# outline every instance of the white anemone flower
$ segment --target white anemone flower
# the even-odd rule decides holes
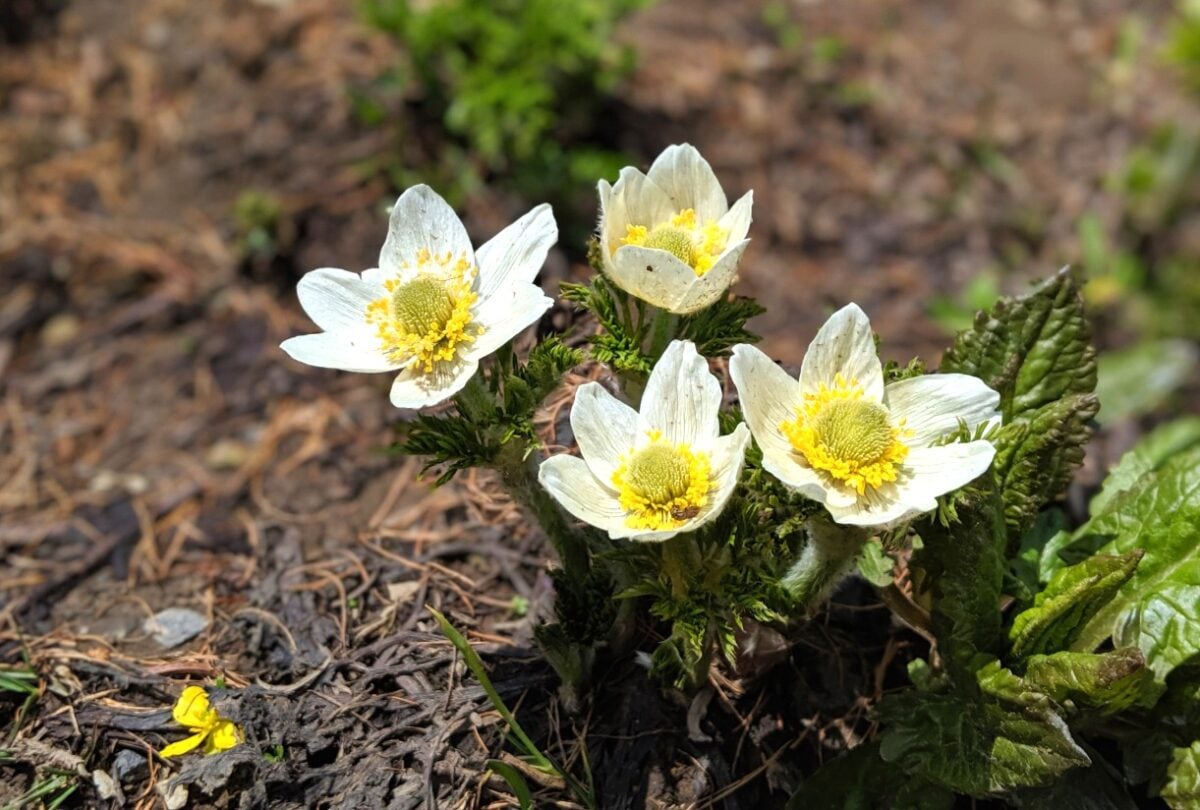
[[[988,469],[996,452],[988,440],[939,444],[963,422],[973,433],[979,425],[999,420],[999,395],[976,377],[960,374],[931,374],[885,384],[867,315],[853,303],[836,312],[821,328],[806,353],[798,382],[755,347],[736,345],[729,368],[751,431],[762,451],[764,468],[788,486],[824,504],[836,523],[884,527],[936,508],[936,497],[966,485]]]
[[[563,454],[542,462],[538,480],[563,507],[578,519],[607,531],[612,539],[631,538],[644,541],[662,541],[708,524],[721,513],[738,480],[750,435],[746,426],[740,423],[731,435],[719,436],[718,412],[722,399],[721,387],[691,342],[673,341],[651,372],[639,413],[613,396],[596,382],[579,387],[569,419],[583,458]]]
[[[606,270],[617,287],[661,309],[678,314],[690,314],[713,304],[733,283],[738,263],[749,241],[745,238],[750,225],[753,191],[748,192],[731,207],[710,165],[692,145],[672,145],[662,152],[645,175],[634,167],[623,168],[614,186],[603,180],[598,183],[601,209],[600,244]]]
[[[442,402],[461,390],[477,369],[479,362],[537,320],[554,302],[533,282],[559,232],[549,205],[540,204],[475,251],[459,218],[445,201],[428,186],[418,185],[403,192],[391,212],[388,232],[377,267],[358,274],[335,268],[320,268],[307,273],[298,284],[298,298],[305,311],[323,332],[286,339],[281,348],[296,360],[313,366],[359,372],[398,372],[389,396],[394,406],[415,409]]]

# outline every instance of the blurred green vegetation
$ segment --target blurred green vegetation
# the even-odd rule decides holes
[[[1128,152],[1118,170],[1109,178],[1107,191],[1119,204],[1115,217],[1086,213],[1076,224],[1077,254],[1088,279],[1084,292],[1093,318],[1099,323],[1111,348],[1101,353],[1098,391],[1102,404],[1099,420],[1107,423],[1157,412],[1179,410],[1181,389],[1195,382],[1200,353],[1196,346],[1200,338],[1200,112],[1192,120],[1182,117],[1158,122],[1147,137]],[[1145,26],[1137,16],[1129,16],[1115,40],[1108,79],[1114,90],[1126,89],[1140,61],[1153,59],[1176,75],[1186,96],[1200,102],[1200,0],[1180,0],[1163,48],[1145,48]],[[930,304],[930,314],[948,333],[963,328],[975,310],[988,307],[1002,292],[997,267],[978,275],[959,296],[941,296]],[[980,157],[980,167],[995,175],[994,161]]]
[[[563,243],[579,243],[594,224],[594,185],[598,177],[614,178],[621,167],[632,161],[615,148],[615,128],[606,124],[619,88],[634,66],[633,50],[617,42],[614,32],[619,21],[651,0],[463,0],[362,0],[361,9],[366,22],[396,38],[407,59],[353,97],[360,120],[384,126],[405,127],[399,106],[403,100],[416,115],[417,126],[398,132],[400,139],[434,140],[427,148],[400,150],[379,166],[398,188],[429,181],[456,207],[484,185],[517,194],[529,202],[548,201],[554,205],[564,231]]]

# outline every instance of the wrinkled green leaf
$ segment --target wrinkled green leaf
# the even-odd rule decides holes
[[[1004,527],[992,496],[983,492],[976,501],[959,510],[960,522],[947,527],[930,517],[917,526],[923,545],[913,553],[912,565],[922,571],[922,580],[932,591],[931,621],[949,671],[957,678],[974,676],[972,663],[979,652],[999,655],[1003,647],[1004,635],[999,608],[1006,565],[1003,554],[1006,543]]]
[[[1173,458],[1153,474],[1143,476],[1135,486],[1116,497],[1105,512],[1079,527],[1068,550],[1097,548],[1097,553],[1118,555],[1142,548],[1144,555],[1134,574],[1108,603],[1100,607],[1086,624],[1072,646],[1077,650],[1091,650],[1134,619],[1137,608],[1153,594],[1164,589],[1168,600],[1178,597],[1177,586],[1192,586],[1196,564],[1200,561],[1200,544],[1197,540],[1197,529],[1200,525],[1200,447]],[[1144,647],[1141,639],[1157,639],[1156,633],[1139,634],[1139,644],[1151,667],[1160,674],[1164,673],[1165,660],[1157,656],[1163,651],[1155,642]],[[1171,647],[1175,656],[1200,653],[1200,638],[1190,636],[1173,640]],[[1147,622],[1154,613],[1148,607]]]
[[[981,797],[1024,787],[1046,787],[1068,769],[1091,764],[1088,756],[1073,740],[1064,722],[1051,709],[1032,703],[1024,706],[986,697],[973,700],[953,694],[942,695],[912,691],[889,696],[879,705],[879,715],[884,724],[880,750],[883,760],[897,764],[907,772],[960,793]]]
[[[1194,810],[1200,806],[1200,739],[1186,748],[1177,748],[1167,769],[1167,781],[1159,794],[1173,810]]]
[[[1013,655],[1020,657],[1066,649],[1082,630],[1084,624],[1100,606],[1104,605],[1133,574],[1142,556],[1140,548],[1119,556],[1096,555],[1076,565],[1061,569],[1052,576],[1045,589],[1036,595],[1033,606],[1015,616],[1009,635]]]
[[[1020,606],[1026,607],[1032,603],[1035,594],[1040,591],[1052,572],[1047,572],[1046,576],[1042,576],[1042,561],[1052,540],[1059,534],[1065,534],[1068,526],[1066,514],[1061,508],[1051,508],[1039,512],[1030,528],[1022,534],[1016,555],[1010,559],[1010,579],[1015,582],[1012,586],[1013,596],[1018,596]]]
[[[1047,788],[1035,790],[1025,790],[1005,798],[1013,805],[1030,810],[1137,810],[1137,805],[1127,792],[1118,775],[1111,772],[1111,766],[1097,761],[1094,753],[1089,752],[1093,759],[1093,765],[1088,768],[1077,768],[1069,770]]]
[[[1184,339],[1166,339],[1142,342],[1125,349],[1101,354],[1098,361],[1098,380],[1096,392],[1104,409],[1100,421],[1106,424],[1155,411],[1196,372],[1198,353],[1194,344]]]
[[[1200,445],[1200,417],[1186,417],[1162,425],[1143,438],[1135,447],[1124,455],[1105,479],[1101,491],[1094,496],[1089,505],[1089,513],[1093,518],[1107,511],[1117,496],[1135,486],[1143,476],[1158,469],[1174,457]]]
[[[1155,686],[1152,672],[1147,667],[1142,653],[1137,648],[1125,648],[1101,654],[1060,652],[1049,655],[1034,655],[1028,659],[1022,681],[1029,687],[1049,697],[1060,705],[1069,704],[1079,709],[1099,712],[1103,715],[1110,715],[1137,705],[1150,705],[1162,689]]]
[[[1001,409],[1006,425],[1068,395],[1092,393],[1096,384],[1096,361],[1077,283],[1068,270],[1064,269],[1024,296],[1000,299],[988,313],[978,313],[972,329],[960,333],[942,361],[941,371],[969,374],[980,378],[1001,395]]]
[[[1082,463],[1085,447],[1091,435],[1089,424],[1098,411],[1099,403],[1093,394],[1072,394],[1027,414],[1025,418],[1004,425],[992,439],[996,449],[993,473],[1001,492],[1006,522],[1012,535],[1019,536],[1030,527],[1042,506],[1059,495],[1068,485],[1075,470]]]
[[[878,743],[867,743],[826,762],[805,782],[789,801],[784,810],[872,810],[883,807],[904,808],[908,810],[948,810],[953,806],[954,795],[939,787],[911,778],[898,769],[890,767],[880,757]]]
[[[1200,655],[1200,559],[1194,559],[1174,571],[1169,580],[1147,592],[1128,614],[1114,636],[1118,643],[1135,645],[1144,651],[1153,671],[1163,679],[1177,667]]]

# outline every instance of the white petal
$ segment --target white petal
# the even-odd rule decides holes
[[[627,536],[626,516],[619,504],[616,494],[602,485],[592,474],[583,460],[563,453],[547,459],[540,465],[538,479],[541,484],[571,515],[591,525],[609,532],[610,536]]]
[[[996,450],[988,441],[976,441],[967,443],[958,443],[935,447],[916,447],[911,450],[901,466],[909,476],[897,484],[897,499],[922,512],[935,509],[937,497],[960,488],[986,472],[991,465]]]
[[[806,392],[816,391],[822,383],[832,388],[839,373],[848,381],[856,381],[864,390],[866,397],[877,402],[882,401],[883,391],[882,369],[875,346],[869,321],[865,313],[855,304],[851,303],[834,313],[821,328],[813,340],[803,360],[800,378],[801,389]]]
[[[357,274],[336,268],[319,268],[306,273],[297,285],[297,294],[302,307],[311,319],[323,330],[330,331],[362,328],[366,322],[365,318],[367,307],[371,302],[385,294],[382,285],[365,280]]]
[[[612,269],[612,280],[625,291],[657,307],[675,312],[677,303],[683,299],[691,285],[697,281],[694,270],[679,259],[666,251],[636,246],[622,246],[613,254]]]
[[[693,208],[701,221],[718,220],[726,213],[728,206],[725,194],[710,165],[691,144],[670,145],[655,160],[648,173],[649,178],[667,194],[675,211]]]
[[[545,261],[547,253],[558,239],[558,230],[551,207],[547,204],[541,204],[507,227],[477,250],[476,259],[480,271],[479,288],[480,295],[486,298],[507,285],[524,282],[532,283]]]
[[[406,190],[398,199],[390,215],[388,234],[380,254],[379,267],[389,275],[398,273],[404,263],[413,264],[420,248],[427,248],[435,257],[449,253],[454,256],[464,255],[469,261],[474,262],[474,256],[468,235],[461,221],[444,199],[426,185],[417,185]]]
[[[913,431],[913,435],[904,441],[912,446],[919,447],[925,446],[957,429],[961,418],[972,431],[978,425],[998,417],[999,394],[990,388],[981,379],[965,374],[932,374],[899,381],[886,386],[885,393],[886,404],[894,420],[903,419],[907,429]]]
[[[648,428],[661,431],[665,439],[673,444],[687,443],[701,449],[708,449],[719,434],[718,414],[722,398],[721,385],[710,372],[706,359],[699,355],[694,344],[688,341],[672,341],[651,372],[641,402],[641,420]]]
[[[735,279],[739,261],[745,249],[749,245],[749,240],[744,240],[725,251],[713,266],[702,276],[697,277],[671,311],[680,314],[691,314],[711,305],[724,295]]]
[[[644,174],[633,167],[626,167],[621,170],[617,183],[613,188],[614,198],[620,200],[624,207],[627,224],[651,227],[668,219],[676,212],[668,195]],[[622,232],[610,234],[615,238],[622,238],[626,235]]]
[[[398,366],[379,351],[377,339],[363,329],[356,332],[328,332],[298,336],[287,339],[280,346],[293,359],[311,366],[363,373],[375,373],[395,370]]]
[[[598,383],[590,382],[578,387],[570,415],[571,427],[584,459],[592,473],[603,482],[610,482],[623,454],[627,453],[634,448],[638,425],[638,415],[636,411],[613,396]]]
[[[895,499],[895,493],[886,487],[879,491],[867,494],[863,498],[847,504],[825,504],[834,521],[841,524],[880,528],[886,528],[928,510],[915,508],[901,501]]]
[[[484,331],[475,341],[467,346],[464,353],[466,357],[481,358],[491,354],[526,328],[538,321],[553,304],[553,299],[547,297],[538,286],[527,283],[520,283],[507,286],[478,305],[475,316]]]
[[[719,220],[719,225],[727,231],[727,244],[739,242],[745,238],[748,232],[752,219],[753,191],[751,190],[738,199],[725,215]]]
[[[836,522],[845,524],[878,527],[887,527],[935,509],[937,497],[959,488],[969,483],[987,470],[994,456],[994,449],[988,442],[980,441],[939,447],[913,448],[903,465],[906,477],[898,483],[886,485],[877,490],[870,490],[856,504],[844,507],[830,506],[829,511]]]
[[[705,509],[694,519],[683,526],[682,531],[692,531],[717,517],[723,510],[738,482],[744,463],[745,451],[752,437],[745,424],[739,424],[731,434],[717,438],[711,454],[713,476],[715,485]]]
[[[413,409],[431,406],[447,400],[463,388],[478,368],[478,362],[472,359],[460,358],[451,364],[444,363],[436,365],[433,372],[428,373],[418,370],[406,369],[397,376],[393,383],[390,394],[390,400],[395,407]]]
[[[624,204],[620,198],[616,197],[613,187],[606,180],[600,180],[597,187],[600,204],[599,236],[602,253],[607,259],[612,250],[612,241],[624,236],[626,232],[626,221]]]

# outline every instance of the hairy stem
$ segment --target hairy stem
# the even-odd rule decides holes
[[[584,535],[576,531],[561,508],[537,480],[538,468],[537,454],[528,452],[528,446],[523,442],[514,441],[505,446],[496,460],[495,466],[508,493],[532,514],[554,546],[567,576],[578,582],[590,570],[590,557]]]
[[[824,601],[834,588],[849,572],[870,535],[869,531],[860,527],[835,524],[825,514],[811,518],[808,524],[808,540],[799,557],[780,582],[790,593],[805,614],[811,614]]]

